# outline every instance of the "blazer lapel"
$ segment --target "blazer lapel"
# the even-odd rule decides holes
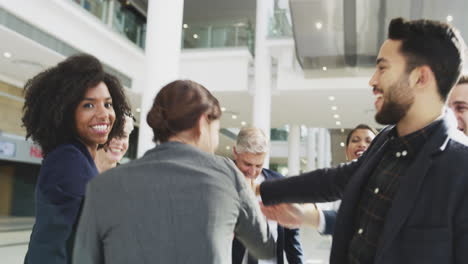
[[[377,264],[385,249],[389,247],[398,234],[404,223],[415,205],[415,203],[421,189],[422,184],[432,164],[434,155],[441,152],[446,144],[447,140],[447,128],[444,122],[433,134],[415,158],[412,164],[401,177],[399,189],[396,194],[391,207],[386,218],[383,232],[381,235],[381,244],[378,248],[376,254],[376,262]]]
[[[361,190],[365,184],[373,170],[381,159],[385,151],[388,140],[388,132],[384,133],[376,143],[374,148],[368,150],[367,159],[352,176],[346,187],[338,213],[336,220],[335,228],[332,245],[332,251],[330,259],[330,263],[343,263],[346,259],[349,241],[354,232],[354,223],[355,215],[361,194]]]

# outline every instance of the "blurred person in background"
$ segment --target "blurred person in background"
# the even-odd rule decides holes
[[[128,150],[129,144],[130,135],[134,128],[134,120],[131,114],[125,114],[125,118],[124,131],[121,137],[114,138],[111,140],[96,152],[95,162],[99,173],[101,173],[109,169],[116,167],[122,159]]]
[[[449,96],[448,105],[454,113],[457,119],[458,125],[458,129],[468,136],[468,75],[462,75],[456,86],[452,90]]]
[[[258,128],[242,128],[237,137],[236,144],[233,148],[234,161],[237,167],[243,173],[247,180],[252,182],[252,185],[257,185],[264,181],[279,179],[284,178],[284,176],[274,171],[263,168],[265,158],[269,149],[269,140],[263,131]],[[236,237],[233,241],[232,258],[232,264],[283,264],[285,254],[289,264],[303,264],[303,255],[300,240],[299,230],[285,228],[275,222],[270,220],[268,224],[277,244],[276,256],[274,258],[265,260],[256,260]]]

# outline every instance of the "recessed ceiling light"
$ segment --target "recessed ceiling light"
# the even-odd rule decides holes
[[[345,131],[345,129],[343,128],[341,128],[341,133],[344,133]]]
[[[338,114],[334,114],[333,116],[336,120],[337,119],[340,117]]]
[[[11,58],[12,56],[13,55],[9,52],[4,52],[3,55],[5,58]]]
[[[232,119],[237,119],[237,115],[232,115]]]
[[[223,112],[227,110],[226,109],[225,107],[221,107],[221,111]]]
[[[198,39],[199,35],[198,37],[198,34],[193,34],[193,38]]]
[[[323,71],[327,71],[327,67],[325,66],[323,67],[322,68]]]
[[[335,97],[334,96],[330,96],[327,98],[331,101],[334,101],[335,99]]]
[[[242,121],[241,124],[241,126],[246,126],[247,123],[244,121]]]
[[[139,113],[141,112],[141,108],[136,108],[135,111]]]
[[[341,122],[340,121],[336,121],[336,125],[339,125],[337,126],[341,125]]]
[[[345,147],[345,143],[343,142],[341,142],[340,145],[341,147]]]
[[[453,16],[449,15],[446,17],[447,22],[452,22],[453,20]]]
[[[230,146],[226,146],[226,150],[230,150]]]
[[[334,111],[338,110],[337,109],[337,106],[333,106],[330,108]]]
[[[316,22],[315,25],[318,30],[322,29],[323,25],[321,22]]]
[[[183,24],[183,28],[186,29],[188,28],[188,24]]]

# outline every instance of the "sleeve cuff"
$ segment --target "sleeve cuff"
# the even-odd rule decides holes
[[[319,223],[317,229],[319,233],[324,234],[324,233],[326,229],[326,223],[325,216],[322,210],[318,209],[317,208],[319,215]]]

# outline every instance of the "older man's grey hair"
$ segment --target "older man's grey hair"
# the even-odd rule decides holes
[[[261,129],[252,127],[250,128],[242,128],[238,134],[235,148],[237,153],[252,153],[257,154],[264,153],[268,152],[269,148],[269,141],[266,135]]]

